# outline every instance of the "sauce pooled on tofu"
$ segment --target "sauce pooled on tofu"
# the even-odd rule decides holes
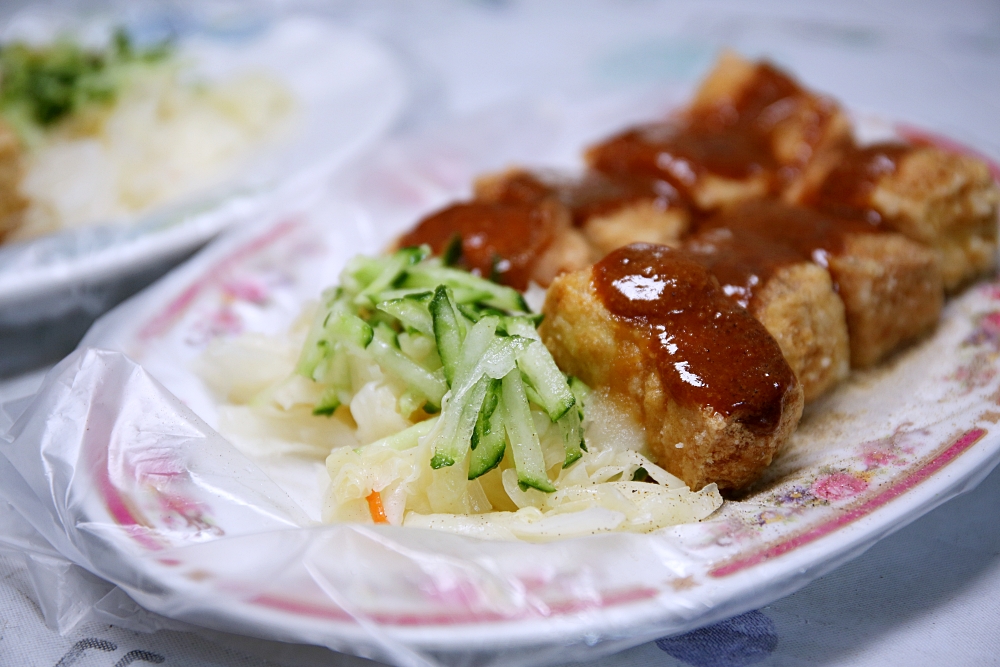
[[[620,174],[629,173],[664,179],[683,190],[692,187],[705,172],[736,180],[776,171],[781,166],[775,155],[771,137],[775,125],[792,113],[803,90],[794,80],[769,64],[762,64],[757,67],[753,78],[731,102],[693,110],[683,117],[667,122],[629,130],[590,150],[589,157],[594,168],[607,173]],[[812,124],[818,126],[826,120],[823,107],[818,107]]]
[[[699,227],[699,233],[705,230],[728,229],[747,241],[746,247],[739,249],[731,271],[749,270],[766,271],[766,267],[778,268],[787,258],[789,249],[798,255],[801,261],[811,261],[828,268],[828,257],[842,255],[845,250],[845,240],[848,235],[863,233],[867,234],[878,233],[878,229],[858,219],[837,217],[802,207],[789,205],[776,200],[756,200],[739,204],[703,221]],[[750,241],[751,236],[759,238],[762,242]]]
[[[398,245],[402,247],[428,244],[436,255],[443,253],[459,237],[461,245],[460,265],[481,276],[493,279],[522,291],[526,289],[536,260],[548,247],[555,237],[556,224],[551,210],[534,203],[474,201],[452,205],[425,218],[399,240]]]
[[[718,280],[724,293],[735,300],[740,306],[747,308],[773,275],[782,267],[806,261],[799,252],[789,245],[762,236],[737,226],[707,229],[687,240],[683,248],[692,258],[711,272]]]
[[[846,153],[816,191],[809,197],[808,204],[820,210],[844,216],[861,218],[873,225],[883,222],[881,216],[873,207],[871,197],[881,178],[895,172],[901,159],[914,149],[910,146],[897,143],[882,143],[860,148],[854,148]]]
[[[702,266],[681,252],[662,245],[633,244],[614,251],[594,266],[593,273],[597,294],[610,313],[631,327],[642,328],[653,349],[664,390],[678,403],[689,407],[708,406],[724,417],[732,416],[755,435],[764,436],[774,433],[779,425],[786,396],[797,381],[775,341],[762,325],[724,293],[716,279]]]
[[[631,204],[641,201],[652,201],[658,209],[665,210],[680,203],[680,195],[674,187],[665,181],[633,174],[606,175],[599,172],[587,172],[579,180],[559,179],[550,179],[525,171],[520,171],[504,177],[502,185],[491,193],[493,200],[512,203],[535,203],[554,196],[569,209],[574,226],[582,227],[590,218],[612,214]]]

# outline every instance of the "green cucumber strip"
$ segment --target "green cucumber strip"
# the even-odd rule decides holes
[[[499,404],[501,381],[490,378],[488,381],[487,389],[481,409],[477,418],[477,423],[472,435],[470,445],[472,450],[476,449],[479,443],[486,434],[490,433],[491,428],[490,424],[490,420],[495,413],[499,415],[497,408]]]
[[[431,405],[440,407],[443,397],[448,390],[448,386],[443,374],[428,371],[405,355],[378,330],[367,348],[374,360],[386,371],[396,376],[410,389],[423,394]]]
[[[580,422],[579,414],[577,410],[568,410],[566,413],[557,423],[561,433],[564,445],[565,457],[563,468],[567,468],[573,463],[581,458],[584,450],[583,439],[583,434]]]
[[[312,414],[318,416],[322,415],[331,416],[341,404],[338,391],[336,387],[329,387],[323,391],[313,409]]]
[[[436,339],[438,351],[449,386],[453,385],[456,371],[461,358],[461,352],[464,335],[463,327],[447,287],[441,285],[436,288],[434,296],[430,303],[429,309],[433,324],[433,332]]]
[[[382,273],[390,259],[385,257],[375,258],[359,255],[350,259],[340,275],[340,285],[347,293],[353,296],[358,294]]]
[[[526,316],[509,316],[503,318],[504,329],[511,335],[516,335],[540,341],[541,339],[538,333],[534,318]]]
[[[440,418],[436,416],[417,423],[403,430],[368,444],[364,447],[371,447],[378,446],[387,447],[399,451],[410,449],[419,445],[419,439],[425,436],[432,431]]]
[[[575,398],[564,375],[559,369],[548,350],[540,340],[534,340],[518,355],[517,362],[519,368],[525,376],[538,399],[538,403],[554,423],[575,405]]]
[[[301,351],[296,365],[295,372],[307,378],[312,378],[316,368],[327,355],[331,349],[330,343],[326,340],[325,329],[325,323],[329,320],[331,308],[335,307],[339,289],[332,296],[324,292],[324,297],[331,296],[332,298],[324,298],[321,304],[317,309]]]
[[[377,295],[381,292],[395,286],[397,281],[404,273],[407,268],[416,264],[426,257],[427,249],[423,247],[402,248],[389,257],[382,271],[356,295],[353,301],[358,306],[374,305]]]
[[[431,466],[435,469],[452,465],[463,458],[469,449],[473,431],[489,385],[489,379],[483,377],[464,393],[452,393],[442,411],[442,428],[434,443],[434,453],[431,460]]]
[[[499,318],[487,316],[481,319],[469,328],[465,337],[457,364],[455,375],[455,383],[461,384],[467,380],[485,354],[496,337],[496,328],[499,322]]]
[[[376,305],[377,309],[396,318],[404,325],[427,335],[433,335],[433,324],[426,300],[420,297],[405,297],[379,301]]]
[[[475,479],[498,466],[502,459],[506,448],[506,436],[503,424],[502,411],[498,409],[501,395],[501,380],[491,379],[487,391],[482,407],[479,413],[471,441],[472,449],[468,479]]]
[[[324,328],[328,340],[335,344],[349,344],[361,348],[366,347],[373,337],[373,329],[369,324],[356,315],[344,313],[331,313]]]
[[[442,263],[446,266],[454,266],[461,259],[463,252],[462,238],[460,234],[456,233],[450,239],[441,256]]]
[[[425,297],[429,300],[433,295],[433,290],[425,288],[414,288],[410,289],[392,289],[381,292],[377,295],[377,301],[386,301],[409,297]]]
[[[452,390],[457,393],[463,393],[473,384],[484,376],[494,379],[500,379],[516,369],[516,355],[529,341],[519,337],[494,337],[486,351],[467,374],[460,376],[454,385]]]
[[[512,449],[519,485],[525,488],[531,487],[544,492],[555,492],[555,488],[548,479],[542,449],[532,419],[530,409],[519,372],[515,369],[503,376],[501,390],[501,404],[503,412],[503,421]]]
[[[435,287],[439,285],[446,285],[456,290],[463,288],[487,293],[488,297],[476,300],[484,304],[510,313],[523,312],[530,312],[521,294],[512,288],[496,284],[461,270],[443,266],[432,261],[427,261],[412,267],[408,270],[401,286],[409,288],[416,287]]]

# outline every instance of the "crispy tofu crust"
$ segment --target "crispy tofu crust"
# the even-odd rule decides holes
[[[643,242],[677,246],[690,225],[690,212],[667,195],[657,194],[650,183],[620,182],[592,172],[576,179],[554,172],[533,172],[518,168],[510,169],[476,179],[474,190],[477,199],[490,202],[533,201],[555,198],[569,209],[573,221],[598,258],[617,248],[636,242]]]
[[[935,254],[925,247],[898,234],[852,234],[846,237],[844,253],[829,257],[829,268],[843,299],[850,338],[851,366],[858,368],[870,367],[904,346],[922,337],[936,326],[943,305],[944,293],[941,274]]]
[[[850,365],[850,348],[844,304],[836,292],[829,273],[821,267],[807,262],[803,262],[779,268],[758,292],[749,307],[749,312],[761,323],[775,339],[802,386],[806,404],[817,398],[848,377]]]
[[[733,53],[725,51],[698,90],[690,106],[668,121],[628,130],[588,149],[585,156],[590,168],[610,174],[643,174],[671,182],[701,211],[711,211],[749,199],[802,190],[808,173],[815,180],[810,165],[851,142],[850,120],[834,101],[806,90],[782,72],[765,62],[750,62]]]
[[[796,192],[788,191],[785,199],[843,215],[854,216],[874,225],[897,232],[930,248],[936,254],[946,292],[953,293],[974,279],[996,271],[998,209],[1000,193],[987,164],[973,157],[925,145],[917,146],[888,143],[842,150],[834,160],[825,159],[815,165],[803,188]]]
[[[889,226],[911,239],[925,243],[937,254],[946,290],[953,291],[976,278],[994,271],[996,266],[997,222],[1000,192],[986,164],[976,159],[927,146],[914,148],[899,160],[895,171],[881,178],[871,194],[871,204],[883,217]]]
[[[658,463],[696,489],[713,482],[723,489],[737,489],[752,483],[770,463],[775,453],[792,433],[801,415],[803,400],[801,386],[796,382],[782,399],[780,420],[776,429],[768,435],[757,435],[733,417],[726,418],[708,406],[683,406],[668,394],[658,372],[648,335],[635,327],[622,326],[601,302],[594,285],[592,269],[563,274],[549,288],[543,313],[547,316],[538,330],[562,370],[579,377],[596,389],[606,391],[621,407],[645,427],[649,448]]]

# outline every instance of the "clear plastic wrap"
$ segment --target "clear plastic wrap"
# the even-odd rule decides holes
[[[67,628],[91,612],[146,631],[181,623],[275,640],[318,645],[399,665],[542,665],[592,658],[732,616],[788,594],[872,545],[875,541],[981,480],[1000,459],[994,397],[998,389],[1000,285],[983,283],[950,303],[938,333],[888,366],[855,378],[811,411],[758,490],[703,521],[643,534],[607,534],[543,544],[491,542],[432,531],[359,524],[320,525],[295,481],[241,452],[212,428],[217,416],[212,397],[190,366],[211,339],[248,331],[275,332],[292,320],[303,300],[315,297],[354,252],[375,252],[415,215],[462,193],[475,173],[541,153],[540,147],[465,141],[464,131],[498,137],[513,123],[521,136],[549,136],[551,152],[589,135],[596,125],[577,125],[578,135],[546,134],[560,119],[548,106],[542,114],[502,112],[435,138],[386,146],[336,191],[222,240],[170,277],[99,322],[80,349],[53,369],[33,403],[12,406],[0,451],[0,494],[18,513],[9,517],[22,549],[37,561],[36,587],[50,625]]]

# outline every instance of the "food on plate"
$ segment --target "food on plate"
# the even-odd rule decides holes
[[[355,257],[342,273],[339,287],[327,291],[306,326],[300,327],[298,360],[280,351],[289,349],[288,339],[220,341],[206,351],[201,363],[201,376],[231,403],[222,413],[220,429],[245,450],[266,457],[271,444],[259,440],[277,436],[279,450],[326,459],[328,479],[322,516],[325,521],[357,521],[433,527],[489,538],[542,540],[617,530],[644,532],[672,524],[704,518],[722,503],[717,487],[710,484],[696,492],[647,458],[640,429],[580,382],[559,370],[536,330],[537,321],[518,292],[429,257],[428,246],[404,248],[385,258]]]
[[[850,141],[850,125],[845,113],[831,99],[811,93],[773,65],[748,61],[727,52],[702,84],[688,108],[666,120],[625,131],[588,149],[585,157],[590,168],[618,178],[629,178],[638,175],[672,185],[696,210],[709,211],[747,199],[763,197],[801,188],[807,170]]]
[[[21,240],[62,229],[121,220],[220,182],[241,162],[279,133],[294,104],[283,85],[266,76],[247,72],[223,81],[202,80],[169,44],[138,49],[123,31],[119,31],[104,49],[92,49],[65,38],[43,47],[14,42],[0,46],[0,118],[16,139],[0,128],[0,194],[4,196],[2,239]]]
[[[745,202],[722,211],[703,222],[700,229],[725,229],[738,230],[762,238],[769,246],[790,248],[803,260],[810,260],[827,269],[844,305],[852,366],[862,368],[876,364],[897,349],[927,333],[937,322],[943,303],[943,288],[938,264],[932,250],[899,234],[879,230],[859,220],[839,218],[805,208],[788,205],[775,199]]]
[[[613,251],[594,266],[558,277],[548,289],[540,335],[561,368],[608,392],[610,399],[645,427],[647,442],[657,462],[697,489],[713,481],[722,489],[739,489],[758,478],[799,421],[803,405],[802,389],[776,342],[759,322],[725,293],[711,273],[684,253],[661,245],[635,244]]]
[[[936,254],[946,290],[953,291],[972,280],[994,270],[996,261],[997,227],[996,214],[1000,195],[988,166],[981,161],[965,155],[950,153],[933,146],[882,143],[869,146],[846,148],[823,178],[813,177],[819,182],[796,195],[799,202],[839,215],[864,219],[867,223],[891,229],[927,246]]]
[[[719,282],[723,290],[763,325],[775,340],[800,383],[807,403],[819,397],[848,376],[850,359],[849,339],[844,304],[827,269],[813,262],[809,256],[778,240],[762,236],[737,226],[703,229],[687,238],[683,247],[692,259],[703,265]]]
[[[939,319],[946,292],[993,268],[1000,191],[980,161],[926,146],[858,146],[846,115],[832,100],[808,91],[774,66],[725,54],[688,107],[659,123],[625,131],[588,149],[581,175],[513,168],[478,178],[472,199],[432,212],[397,240],[395,255],[353,260],[316,312],[294,374],[287,351],[266,381],[247,379],[236,393],[215,382],[238,405],[222,431],[249,437],[237,424],[257,423],[263,432],[310,441],[298,449],[325,455],[330,479],[324,518],[439,528],[488,537],[543,539],[611,530],[644,530],[704,517],[717,507],[718,490],[737,492],[754,484],[792,434],[807,403],[834,389],[855,368],[870,368],[931,331]],[[547,287],[540,323],[515,290],[535,294]],[[211,348],[205,357],[222,368],[232,345],[265,346],[244,340]],[[267,347],[288,350],[288,341]]]
[[[403,235],[398,243],[401,247],[428,244],[435,253],[454,253],[463,267],[480,275],[490,277],[521,290],[525,290],[530,282],[548,284],[559,273],[585,266],[593,260],[591,248],[572,226],[569,211],[554,198],[538,201],[472,201],[451,205],[424,218],[409,232]]]
[[[614,178],[592,171],[577,179],[550,172],[532,172],[516,168],[478,178],[475,184],[475,198],[481,201],[534,203],[553,198],[568,207],[574,227],[578,228],[599,256],[633,242],[659,243],[675,246],[690,225],[690,212],[681,205],[677,191],[667,183],[639,177],[624,179]]]

